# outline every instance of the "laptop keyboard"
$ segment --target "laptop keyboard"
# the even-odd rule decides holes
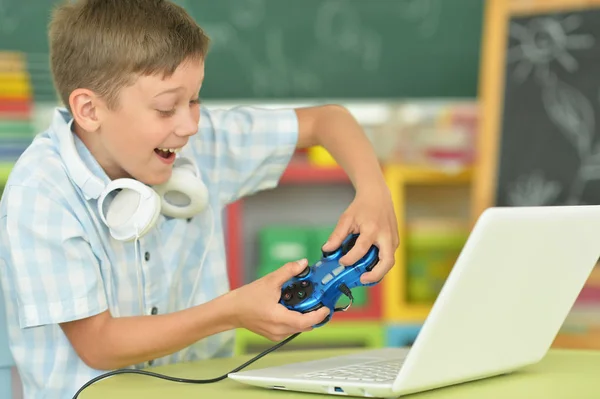
[[[395,380],[405,359],[392,359],[387,360],[363,363],[323,370],[302,374],[301,377],[306,378],[329,379],[355,381],[378,382],[386,382]]]

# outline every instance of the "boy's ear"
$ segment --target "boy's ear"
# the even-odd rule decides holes
[[[95,93],[88,89],[79,88],[74,90],[69,97],[69,103],[73,117],[79,126],[81,126],[85,131],[94,132],[100,128],[100,121],[98,117],[97,107],[99,104],[99,99]]]

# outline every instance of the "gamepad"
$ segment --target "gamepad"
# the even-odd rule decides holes
[[[378,283],[361,284],[360,279],[362,274],[373,269],[379,260],[379,249],[373,245],[362,258],[353,265],[345,266],[339,264],[339,260],[352,249],[358,238],[359,234],[350,234],[338,249],[328,252],[323,251],[321,259],[312,266],[308,266],[299,274],[283,284],[280,303],[288,309],[305,313],[316,310],[324,306],[330,309],[329,315],[320,323],[313,327],[319,327],[328,322],[336,309],[335,306],[344,291],[360,286],[371,286]]]

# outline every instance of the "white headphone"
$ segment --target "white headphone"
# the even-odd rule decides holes
[[[208,203],[208,191],[200,176],[199,171],[193,160],[179,155],[174,164],[171,178],[163,184],[151,187],[131,178],[123,178],[112,181],[106,184],[88,169],[77,153],[71,128],[72,120],[68,124],[63,123],[53,129],[58,138],[60,151],[71,178],[83,192],[87,200],[92,199],[98,199],[97,207],[102,220],[109,229],[111,236],[117,240],[124,241],[131,241],[144,235],[154,226],[160,213],[175,218],[191,218],[204,210]],[[118,191],[105,211],[105,202],[114,191]],[[65,120],[61,115],[56,115],[55,120]]]

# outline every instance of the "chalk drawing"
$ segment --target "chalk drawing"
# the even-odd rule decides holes
[[[285,53],[286,46],[284,31],[280,28],[270,28],[264,34],[264,53],[258,48],[253,48],[243,41],[243,34],[237,30],[234,26],[225,24],[214,24],[207,27],[207,32],[224,32],[223,38],[214,46],[214,54],[225,53],[232,55],[239,66],[240,73],[248,77],[254,96],[269,96],[312,95],[321,87],[321,82],[314,70],[303,67],[301,63],[288,60]]]
[[[536,170],[531,173],[520,177],[510,187],[507,197],[508,204],[511,206],[539,206],[550,205],[554,203],[561,191],[561,185],[557,182],[548,180],[544,176],[541,170]]]
[[[416,23],[419,34],[424,38],[429,38],[435,35],[438,29],[442,10],[442,0],[404,0],[399,2],[399,12],[401,17],[410,23]]]
[[[576,34],[572,32],[580,27],[582,22],[579,16],[573,15],[560,20],[550,17],[541,17],[533,19],[525,26],[515,22],[510,23],[510,36],[519,43],[508,50],[506,58],[508,63],[517,63],[512,77],[522,83],[532,72],[540,83],[544,84],[553,78],[550,65],[554,61],[568,72],[575,72],[578,68],[578,63],[574,56],[570,54],[571,51],[591,48],[594,44],[594,36],[587,34]]]
[[[600,148],[597,143],[594,147],[594,138],[596,129],[594,109],[591,101],[575,88],[555,79],[552,84],[547,84],[542,93],[542,101],[545,109],[551,121],[557,126],[567,142],[573,147],[577,154],[580,164],[573,178],[567,201],[570,205],[580,203],[583,191],[588,182],[594,180],[600,180]]]
[[[225,49],[231,46],[236,44],[238,40],[237,35],[237,31],[234,26],[226,22],[214,23],[203,23],[202,26],[205,31],[209,35],[211,42],[211,47],[217,50],[221,49]]]
[[[324,3],[318,8],[315,24],[315,33],[317,45],[323,48],[326,54],[328,48],[334,51],[340,51],[361,63],[363,68],[368,71],[376,71],[381,61],[382,53],[382,38],[380,34],[362,24],[359,12],[344,1],[329,1]]]
[[[591,101],[584,96],[579,90],[567,84],[556,79],[549,81],[542,91],[542,102],[545,110],[551,121],[556,125],[567,140],[576,150],[580,158],[584,158],[589,155],[594,136],[595,126],[594,110]]]
[[[266,10],[266,0],[236,0],[236,1],[230,11],[232,23],[238,28],[243,29],[252,29],[257,27],[264,22]]]
[[[258,62],[253,62],[254,68],[253,72],[254,82],[254,92],[259,95],[268,95],[285,96],[294,93],[306,94],[309,95],[317,90],[321,83],[316,73],[302,67],[301,65],[288,61],[285,55],[285,41],[282,29],[271,29],[266,32],[265,39],[266,56],[264,63]]]

